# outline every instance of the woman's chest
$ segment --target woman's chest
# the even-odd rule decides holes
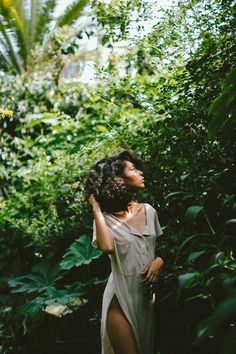
[[[140,274],[144,267],[148,264],[154,259],[155,255],[155,238],[151,235],[147,236],[143,236],[129,235],[130,236],[122,240],[122,242],[116,239],[115,242],[115,252],[114,257],[118,257],[121,266],[122,272],[125,276],[130,276]]]

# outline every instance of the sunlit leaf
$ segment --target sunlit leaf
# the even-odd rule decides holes
[[[93,259],[99,258],[102,254],[102,252],[98,250],[91,246],[91,241],[89,237],[85,235],[83,235],[78,239],[74,242],[71,245],[68,250],[64,255],[60,265],[62,269],[70,269],[73,267],[77,267],[84,264],[87,265],[92,262]]]

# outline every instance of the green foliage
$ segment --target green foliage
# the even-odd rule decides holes
[[[48,348],[44,330],[51,324],[41,322],[46,307],[55,303],[61,304],[73,312],[76,331],[72,333],[73,338],[89,336],[97,349],[92,322],[98,330],[102,295],[110,269],[101,253],[91,247],[92,225],[92,214],[84,195],[84,182],[90,166],[99,159],[128,147],[134,150],[145,160],[146,188],[137,195],[138,200],[144,200],[157,208],[165,239],[160,247],[165,264],[159,283],[158,304],[158,327],[160,350],[167,353],[231,353],[234,347],[235,247],[235,188],[232,182],[235,174],[233,129],[223,129],[232,119],[234,110],[235,24],[234,8],[230,1],[182,1],[166,10],[161,10],[155,24],[147,35],[131,37],[133,42],[119,55],[113,49],[106,66],[97,67],[96,82],[90,86],[77,80],[60,81],[60,74],[68,54],[76,53],[82,32],[69,27],[63,27],[52,34],[44,49],[38,47],[32,54],[32,73],[15,76],[8,72],[0,76],[0,105],[14,112],[13,117],[4,117],[0,122],[1,135],[0,190],[0,226],[2,311],[0,318],[3,324],[4,348],[7,354],[27,344],[32,352],[32,337],[43,343],[37,353],[41,354]],[[93,2],[93,14],[106,33],[100,32],[106,47],[112,47],[117,39],[128,39],[134,11],[145,11],[138,1],[120,1],[109,3]],[[67,311],[61,333],[56,326],[49,337],[64,341],[67,326],[73,327]],[[88,300],[88,307],[84,303],[77,309],[72,306],[71,299]],[[56,271],[50,265],[42,266],[50,256],[60,268]],[[25,330],[20,323],[26,323],[28,338],[22,334]],[[166,313],[171,313],[172,321],[167,320]],[[87,329],[77,333],[82,328],[81,321]],[[147,18],[151,18],[151,13],[146,11]],[[32,322],[26,322],[29,315]]]
[[[201,212],[203,209],[203,207],[202,206],[194,205],[195,206],[190,206],[187,210],[185,216],[187,222],[193,222],[196,217],[200,211]]]
[[[236,313],[236,307],[235,294],[233,297],[227,300],[220,304],[220,305],[216,310],[215,315],[210,318],[209,318],[200,324],[199,327],[197,341],[198,343],[208,336],[213,334],[216,330],[218,328],[225,322],[233,320],[234,317]],[[228,348],[225,352],[228,353],[232,352],[232,349]],[[229,337],[232,337],[233,332],[231,332]],[[227,341],[229,341],[229,338],[227,338]]]
[[[137,12],[137,18],[139,15],[141,20],[143,20],[145,15],[145,11],[148,7],[148,2],[143,0],[123,0],[121,1],[113,0],[108,3],[100,0],[99,1],[95,0],[97,1],[92,1],[92,7],[95,18],[105,31],[105,32],[102,38],[102,44],[107,44],[108,46],[112,46],[114,42],[124,39],[130,38],[130,29],[132,26],[132,21],[135,22],[132,18],[133,13]],[[138,18],[136,20],[138,23]]]
[[[97,259],[101,256],[102,252],[92,247],[91,243],[91,239],[85,235],[81,235],[79,239],[75,240],[70,246],[68,250],[64,255],[60,265],[62,269],[70,269],[75,266],[76,267],[80,266],[83,264],[87,265],[91,263],[93,259]]]
[[[13,279],[8,281],[9,286],[12,288],[12,292],[14,293],[18,292],[29,293],[37,291],[38,293],[49,291],[48,287],[49,288],[53,286],[57,280],[61,279],[62,277],[59,266],[57,264],[53,265],[51,261],[47,260],[40,264],[34,265],[31,270],[30,274]]]
[[[75,1],[70,5],[67,8],[63,15],[60,16],[57,21],[58,26],[69,25],[70,25],[76,20],[77,20],[81,13],[81,12],[88,3],[90,1],[86,0],[79,0]]]
[[[34,316],[44,309],[48,306],[56,303],[69,306],[70,309],[71,301],[74,298],[81,298],[81,305],[83,305],[83,297],[88,296],[88,292],[86,288],[92,285],[104,284],[104,280],[98,279],[97,277],[91,278],[87,281],[80,282],[74,282],[73,285],[66,286],[66,289],[59,289],[54,286],[63,278],[62,269],[69,269],[74,265],[78,266],[82,264],[89,264],[93,259],[98,258],[101,254],[100,252],[95,250],[93,255],[91,251],[79,264],[70,259],[69,260],[62,260],[61,267],[51,259],[45,259],[40,263],[33,266],[29,274],[9,280],[8,283],[11,289],[11,293],[19,293],[28,294],[33,293],[39,295],[26,302],[22,307],[22,311],[28,316]],[[83,247],[82,248],[84,242],[86,242],[83,236],[81,236],[81,241],[79,248],[82,255],[85,251]],[[66,254],[67,259],[71,256]],[[80,255],[77,249],[77,255]],[[86,249],[89,248],[87,244]]]
[[[29,2],[22,0],[16,2],[12,1],[6,1],[0,0],[0,52],[1,60],[0,65],[1,69],[11,69],[15,72],[23,74],[25,70],[30,70],[32,64],[31,59],[31,51],[38,43],[42,48],[47,40],[48,32],[52,32],[55,27],[60,27],[66,25],[70,25],[79,18],[83,9],[88,2],[85,0],[79,0],[75,1],[65,9],[63,14],[55,22],[54,15],[55,9],[58,1],[54,0],[45,1],[33,0]]]
[[[225,145],[235,142],[236,124],[236,69],[233,69],[228,75],[224,82],[224,83],[221,95],[214,100],[211,105],[209,109],[209,114],[213,117],[209,124],[208,129],[208,134],[210,139],[213,140],[218,134],[220,130],[223,133],[219,137],[220,141]]]

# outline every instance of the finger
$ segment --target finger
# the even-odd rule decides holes
[[[156,282],[156,277],[152,278],[151,282],[153,283],[151,284],[155,284]]]
[[[157,275],[152,273],[149,279],[150,284],[155,284],[156,280],[157,277],[155,276]]]
[[[154,280],[153,276],[149,276],[151,277],[148,279],[148,285],[150,286],[154,284]]]
[[[141,271],[141,275],[142,274],[148,271],[149,266],[148,265]]]
[[[143,280],[140,281],[140,283],[147,283],[148,279],[147,275]]]
[[[150,277],[151,275],[149,272],[146,277],[140,282],[143,283],[148,283],[150,281]]]

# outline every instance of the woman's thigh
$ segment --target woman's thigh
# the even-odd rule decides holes
[[[123,312],[115,294],[112,299],[108,310],[107,321],[107,331],[115,354],[139,354],[135,338],[130,324]]]

